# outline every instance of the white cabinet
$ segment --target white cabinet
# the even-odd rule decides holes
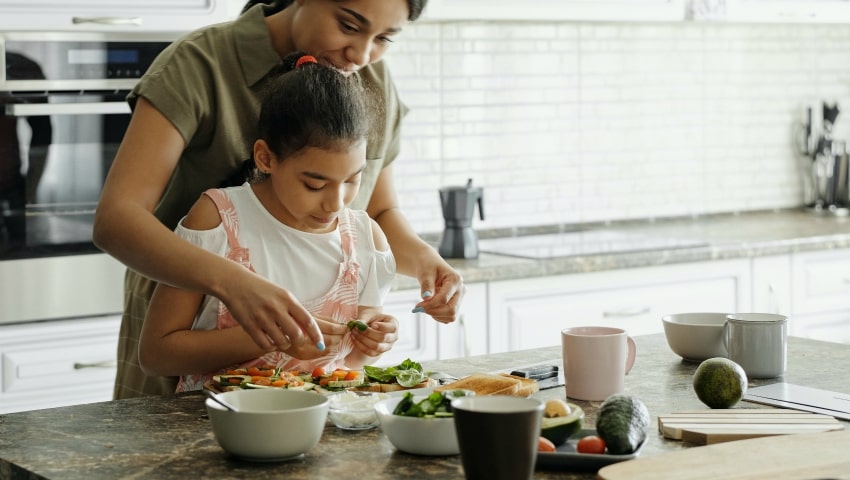
[[[773,23],[850,23],[850,1],[844,0],[726,0],[726,20],[734,22]]]
[[[842,249],[794,254],[792,261],[792,279],[793,283],[792,312],[789,331],[792,335],[850,344],[850,249]]]
[[[423,14],[423,20],[490,20],[523,21],[531,20],[556,21],[582,20],[587,21],[674,21],[683,20],[685,16],[685,0],[495,0],[430,0]]]
[[[187,32],[202,26],[227,20],[229,14],[227,0],[157,0],[135,1],[97,0],[0,0],[0,30],[6,31],[25,30],[70,31],[168,31]]]
[[[418,362],[480,354],[486,353],[486,336],[487,326],[486,299],[487,285],[483,283],[467,285],[467,291],[462,303],[459,319],[451,324],[441,324],[425,313],[410,313],[419,300],[419,289],[394,291],[389,294],[384,306],[384,312],[397,318],[399,325],[399,339],[390,351],[384,354],[376,364],[383,366],[395,365],[408,358]]]
[[[773,256],[756,257],[752,259],[753,283],[752,294],[753,298],[752,305],[753,312],[782,314],[788,316],[792,310],[792,293],[791,267],[792,259],[790,255],[775,255]]]
[[[566,327],[588,325],[614,326],[625,329],[632,335],[637,335],[663,332],[661,317],[667,314],[685,312],[725,312],[746,311],[751,308],[751,269],[749,259],[686,264],[526,279],[491,283],[489,292],[489,349],[490,353],[558,345],[560,341],[560,330]]]
[[[120,314],[104,317],[10,325],[0,327],[0,413],[47,408],[76,404],[111,400],[116,370],[115,363]]]

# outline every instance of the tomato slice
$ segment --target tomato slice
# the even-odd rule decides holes
[[[347,381],[354,380],[355,380],[360,377],[359,376],[359,372],[357,371],[348,371],[344,377],[342,378]]]
[[[318,378],[324,376],[326,373],[323,367],[317,367],[315,368],[314,368],[311,374],[312,379],[313,378]]]

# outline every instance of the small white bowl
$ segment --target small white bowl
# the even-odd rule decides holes
[[[315,392],[278,389],[246,389],[222,393],[218,395],[236,408],[236,412],[228,410],[211,399],[206,399],[206,407],[216,439],[223,449],[234,456],[253,461],[282,461],[300,457],[318,444],[325,426],[328,412],[328,398]]]
[[[437,456],[458,455],[459,451],[453,417],[429,418],[410,417],[392,414],[396,406],[402,399],[399,395],[378,402],[374,407],[380,423],[380,429],[397,449],[404,452],[418,455]],[[420,402],[425,396],[414,396],[414,402]]]
[[[728,313],[682,313],[663,316],[662,321],[667,341],[671,350],[686,360],[700,362],[706,359],[716,357],[727,357],[727,352],[723,342],[723,329]]]
[[[368,430],[376,427],[379,423],[375,408],[375,404],[384,399],[389,398],[387,394],[375,392],[360,392],[344,391],[329,397],[329,416],[334,425],[343,430]]]

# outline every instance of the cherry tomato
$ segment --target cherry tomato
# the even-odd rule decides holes
[[[576,447],[577,453],[599,454],[603,454],[606,449],[606,445],[603,439],[597,436],[586,436],[579,440]]]
[[[359,372],[355,371],[348,371],[344,377],[344,380],[348,381],[355,380],[359,377]]]
[[[544,437],[539,437],[538,442],[538,452],[556,452],[556,447],[551,441]]]
[[[312,379],[313,378],[318,378],[324,376],[326,372],[325,372],[324,368],[320,367],[315,367],[317,368],[314,368],[311,374]]]

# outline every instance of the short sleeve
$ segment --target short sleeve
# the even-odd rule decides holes
[[[193,230],[183,226],[184,217],[180,221],[175,229],[175,233],[182,238],[203,249],[221,256],[226,255],[227,242],[227,238],[223,223],[214,228],[209,230]]]

